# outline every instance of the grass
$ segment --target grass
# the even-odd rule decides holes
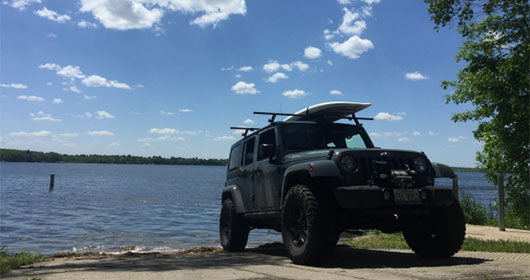
[[[8,273],[11,269],[15,269],[25,265],[28,265],[37,262],[43,261],[44,257],[39,254],[33,254],[28,252],[12,253],[7,252],[6,246],[0,248],[0,274]]]
[[[409,248],[401,233],[384,234],[379,231],[371,231],[365,235],[350,239],[345,244],[355,248],[372,248],[395,249],[409,249]],[[467,251],[501,252],[516,253],[530,253],[530,243],[517,241],[493,240],[484,240],[473,238],[466,238],[462,246],[462,250]]]

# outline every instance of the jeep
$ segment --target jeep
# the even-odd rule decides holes
[[[319,104],[293,114],[254,112],[272,115],[268,125],[262,128],[234,128],[244,130],[243,138],[231,146],[226,182],[222,192],[222,207],[220,217],[220,239],[223,249],[229,251],[242,251],[246,246],[250,229],[273,229],[280,232],[289,257],[295,264],[318,265],[330,257],[341,233],[346,230],[367,230],[376,229],[389,233],[401,231],[409,247],[418,255],[424,257],[450,257],[460,250],[465,234],[464,215],[452,188],[435,186],[435,177],[454,177],[454,173],[449,166],[430,162],[423,152],[379,148],[375,146],[359,120],[370,119],[355,117],[358,108],[345,113],[330,110],[312,114],[310,110]],[[340,118],[354,120],[353,124],[337,122]],[[290,116],[283,121],[275,121],[275,116]],[[341,102],[348,105],[361,103]]]

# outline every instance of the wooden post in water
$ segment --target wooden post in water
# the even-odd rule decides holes
[[[498,209],[499,229],[501,231],[505,231],[505,227],[504,218],[505,215],[504,210],[504,194],[503,173],[499,173],[498,176],[498,205],[499,209]]]
[[[453,178],[452,177],[453,188],[453,192],[455,199],[459,200],[458,199],[458,175],[455,174]]]
[[[52,191],[54,187],[54,181],[55,175],[54,173],[50,173],[50,180],[49,191]]]

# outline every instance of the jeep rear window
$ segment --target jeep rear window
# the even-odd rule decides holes
[[[309,150],[333,148],[366,148],[367,146],[361,134],[362,130],[357,128],[356,126],[344,124],[323,124],[301,123],[285,123],[282,127],[281,132],[284,148],[288,153],[304,150]]]
[[[233,147],[230,153],[229,168],[229,170],[235,169],[235,168],[239,167],[240,163],[241,163],[242,149],[242,144],[238,144],[237,146]]]

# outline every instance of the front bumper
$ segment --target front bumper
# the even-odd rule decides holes
[[[451,205],[454,200],[452,188],[428,186],[418,189],[420,193],[424,192],[427,194],[426,199],[421,199],[420,203],[416,204],[397,204],[394,199],[393,189],[386,189],[376,186],[371,186],[364,185],[360,186],[351,186],[339,187],[334,190],[334,194],[336,201],[341,208],[349,209],[360,208],[380,208],[405,206],[442,207]],[[384,191],[390,192],[390,195],[385,198]]]

